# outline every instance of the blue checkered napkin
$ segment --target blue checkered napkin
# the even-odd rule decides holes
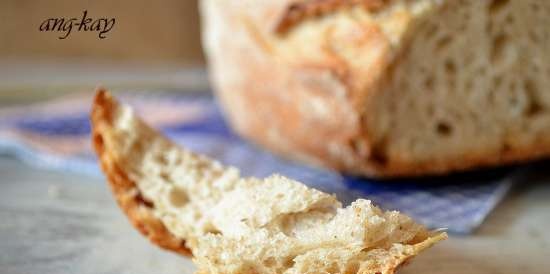
[[[455,233],[469,233],[479,226],[488,214],[503,197],[511,185],[513,176],[518,173],[517,169],[483,171],[435,179],[404,180],[385,182],[348,176],[286,161],[247,143],[233,134],[224,122],[217,106],[211,98],[203,95],[170,95],[154,93],[147,94],[125,93],[120,96],[122,100],[136,108],[138,113],[146,113],[145,120],[161,130],[177,142],[197,152],[206,154],[223,162],[240,168],[244,175],[264,177],[274,173],[279,173],[330,193],[335,193],[347,203],[361,196],[370,199],[383,208],[402,211],[432,228],[446,228]],[[79,95],[30,106],[0,109],[0,152],[12,154],[33,165],[39,167],[101,176],[90,146],[88,114],[92,95]]]

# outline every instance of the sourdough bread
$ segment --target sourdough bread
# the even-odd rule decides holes
[[[274,175],[264,179],[252,178],[242,178],[236,168],[226,167],[215,161],[177,146],[149,127],[133,113],[129,107],[121,105],[104,90],[99,90],[92,111],[93,138],[94,146],[118,203],[135,226],[155,243],[162,247],[187,255],[191,251],[200,273],[220,274],[345,273],[392,273],[407,260],[437,242],[446,238],[446,233],[428,231],[410,218],[395,211],[384,212],[366,200],[360,199],[345,208],[334,196],[309,188],[302,184],[279,175]]]
[[[550,156],[550,2],[538,0],[284,0],[253,1],[201,0],[205,51],[209,60],[211,76],[219,98],[231,123],[238,133],[283,155],[343,171],[372,176],[385,177],[436,174],[535,159]]]

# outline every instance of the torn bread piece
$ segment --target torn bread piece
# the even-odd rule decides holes
[[[93,143],[117,201],[133,224],[154,243],[164,248],[186,255],[193,254],[199,273],[248,274],[279,273],[392,273],[407,260],[437,242],[447,238],[444,232],[431,232],[408,217],[395,211],[384,212],[366,200],[360,199],[345,208],[334,196],[309,188],[298,182],[279,175],[274,175],[264,179],[252,178],[241,178],[238,170],[179,147],[148,126],[134,114],[130,108],[120,104],[105,90],[100,89],[97,93],[92,110]]]

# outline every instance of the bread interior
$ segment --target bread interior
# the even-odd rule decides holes
[[[109,159],[127,178],[135,183],[138,193],[171,233],[182,240],[192,251],[200,273],[391,273],[406,260],[445,237],[445,233],[431,233],[408,217],[395,211],[384,212],[366,200],[361,199],[344,208],[334,196],[307,187],[299,182],[277,175],[263,179],[251,178],[241,178],[236,168],[224,166],[217,162],[179,147],[152,129],[136,116],[129,107],[111,103],[109,129],[102,128],[101,138],[104,148],[110,155]]]
[[[443,2],[441,6],[412,23],[393,64],[387,70],[387,76],[380,83],[380,88],[365,107],[365,124],[376,149],[378,159],[382,165],[389,159],[407,162],[438,164],[438,159],[471,159],[475,161],[487,155],[518,158],[527,153],[536,154],[537,145],[550,134],[550,44],[550,2],[534,0],[513,1],[509,0],[459,0]]]

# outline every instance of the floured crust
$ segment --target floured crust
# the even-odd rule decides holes
[[[530,141],[518,141],[520,133],[503,134],[492,142],[502,146],[480,145],[451,153],[445,148],[438,149],[441,155],[422,157],[411,156],[413,149],[401,151],[385,139],[397,136],[378,132],[372,120],[385,120],[389,107],[376,107],[387,88],[384,83],[392,72],[402,65],[411,40],[427,17],[441,12],[441,7],[450,3],[460,5],[459,1],[383,1],[323,0],[246,2],[247,4],[236,8],[228,1],[202,0],[205,51],[209,60],[211,75],[218,96],[233,128],[241,135],[283,156],[345,172],[383,178],[445,174],[479,168],[518,163],[550,156],[550,139],[547,131],[532,134]],[[365,13],[365,9],[355,8],[362,4],[371,6],[376,14]],[[418,93],[418,101],[427,100],[430,95]],[[426,2],[412,8],[406,5],[417,2]],[[484,129],[493,125],[480,126],[480,138]],[[425,131],[415,126],[411,126],[412,130]],[[274,32],[272,22],[277,22]],[[277,13],[279,21],[273,19]],[[510,120],[508,124],[519,124]],[[467,143],[479,141],[475,138]],[[405,6],[393,5],[398,2]],[[455,135],[461,135],[457,129]]]
[[[425,173],[429,170],[419,170],[413,166],[389,163],[382,167],[374,144],[364,126],[363,108],[365,100],[375,95],[377,80],[386,68],[391,65],[394,52],[391,39],[392,33],[387,33],[372,21],[367,20],[363,23],[348,29],[346,25],[356,22],[350,8],[364,2],[374,6],[389,5],[390,1],[287,1],[273,8],[275,1],[264,4],[247,3],[243,8],[234,6],[230,1],[215,1],[203,0],[201,8],[204,21],[203,43],[208,56],[212,81],[230,123],[239,134],[284,156],[337,170],[383,177],[388,176],[411,175],[410,172]],[[277,14],[283,14],[279,28],[284,32],[292,25],[294,29],[282,37],[273,34],[270,28],[273,10]],[[338,28],[327,22],[307,24],[305,14],[315,15],[320,13],[327,19],[341,23]],[[351,56],[344,56],[340,51],[353,55],[360,52],[369,54],[368,66]],[[406,13],[390,19],[398,22],[412,16]],[[296,11],[300,15],[291,15]],[[336,45],[344,48],[335,49]]]
[[[298,24],[303,20],[314,17],[321,16],[341,8],[348,8],[354,6],[360,6],[369,11],[375,11],[382,8],[391,1],[386,0],[305,0],[301,1],[297,1],[289,4],[284,10],[281,17],[274,28],[275,32],[279,34],[283,34],[288,31],[294,26]]]
[[[104,148],[103,137],[110,129],[113,115],[113,98],[104,89],[99,88],[95,97],[91,113],[93,147],[98,155],[101,166],[108,180],[110,186],[119,206],[124,212],[134,227],[152,242],[160,247],[173,251],[182,255],[191,256],[191,251],[185,247],[185,241],[176,237],[168,231],[164,225],[153,213],[152,204],[144,199],[136,185],[136,183],[129,179],[125,171],[119,167],[110,152]]]

